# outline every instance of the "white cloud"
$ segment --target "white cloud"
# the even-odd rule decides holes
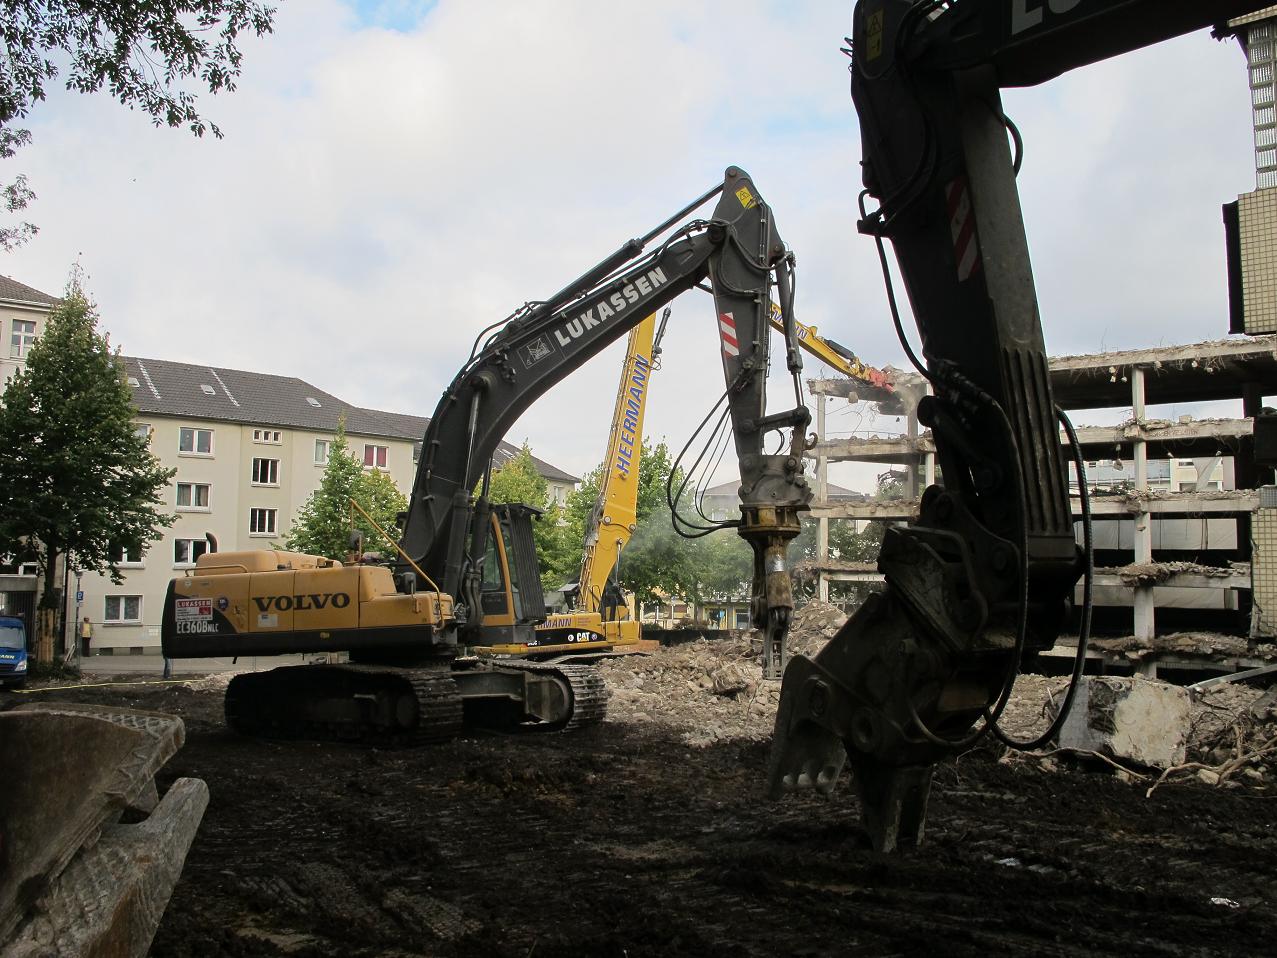
[[[729,162],[750,170],[799,260],[799,315],[875,364],[904,363],[890,327],[873,245],[855,232],[859,142],[840,46],[852,5],[842,0],[799,5],[653,2],[629,7],[585,2],[483,3],[443,0],[410,29],[391,30],[368,23],[403,24],[418,5],[394,2],[364,21],[335,0],[281,4],[275,37],[248,43],[239,92],[203,102],[227,135],[221,142],[158,129],[108,100],[53,93],[32,118],[36,142],[9,165],[27,172],[41,198],[32,211],[42,235],[3,266],[15,278],[51,292],[61,290],[70,262],[82,261],[112,337],[131,353],[296,375],[359,404],[428,415],[479,330],[527,300],[546,296],[713,184]],[[1043,88],[1007,93],[1006,106],[1025,134],[1024,203],[1049,344],[1057,353],[1216,337],[1226,328],[1219,204],[1253,187],[1244,69],[1238,51],[1199,34],[1070,75]],[[601,455],[619,363],[619,344],[544,399],[512,432],[544,458],[582,475]],[[695,291],[676,302],[664,362],[650,400],[649,433],[679,443],[720,391],[712,309]]]

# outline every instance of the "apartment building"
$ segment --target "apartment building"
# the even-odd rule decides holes
[[[25,363],[25,356],[42,332],[49,311],[58,300],[54,297],[4,276],[0,276],[0,392],[11,377]]]
[[[57,301],[55,297],[0,275],[0,394],[13,374],[24,365],[26,355],[42,331],[48,312]],[[11,562],[0,556],[0,615],[31,615],[36,599],[36,579],[34,563]]]
[[[298,378],[140,357],[122,357],[137,413],[135,422],[157,459],[177,473],[165,492],[163,507],[177,520],[140,554],[120,554],[121,585],[102,574],[69,572],[67,615],[77,622],[87,616],[94,625],[94,652],[159,653],[162,604],[169,580],[193,568],[196,559],[205,552],[272,547],[283,542],[296,515],[320,481],[342,418],[350,451],[368,468],[385,471],[405,493],[412,485],[428,418],[357,407]],[[0,370],[0,389],[23,364],[27,353],[41,333],[56,298],[0,276],[0,343],[9,343]],[[0,608],[7,614],[29,612],[36,596],[34,564],[0,565]],[[535,461],[555,501],[562,503],[580,480],[540,459]],[[517,447],[503,442],[494,459],[498,465],[517,454]]]
[[[385,471],[405,493],[412,486],[427,418],[356,407],[298,378],[137,357],[123,357],[137,412],[137,429],[145,435],[155,457],[177,473],[166,491],[165,507],[178,518],[162,537],[139,555],[120,555],[125,581],[117,586],[105,575],[83,574],[70,591],[80,598],[75,620],[88,616],[94,627],[96,652],[158,653],[162,603],[169,580],[194,568],[195,561],[206,552],[273,547],[283,542],[297,513],[320,482],[342,418],[350,451],[370,469]],[[554,498],[561,501],[574,487],[578,478],[537,459]],[[519,451],[504,443],[496,456],[501,463]]]

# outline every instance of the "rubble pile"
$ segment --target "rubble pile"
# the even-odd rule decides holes
[[[1241,785],[1266,786],[1277,781],[1277,685],[1264,690],[1237,683],[1229,683],[1210,687],[1194,695],[1194,706],[1191,721],[1188,761],[1182,771],[1210,785],[1233,786]]]
[[[692,746],[704,746],[728,739],[762,740],[771,736],[781,683],[762,679],[758,645],[749,633],[742,633],[729,639],[709,641],[703,638],[687,643],[663,647],[649,655],[629,655],[601,661],[599,667],[611,692],[607,721],[618,723],[658,723],[678,730],[683,740]]]
[[[1143,640],[1135,637],[1091,639],[1091,649],[1112,653],[1119,653],[1133,663],[1161,654],[1199,657],[1204,659],[1253,658],[1265,660],[1277,659],[1277,644],[1269,642],[1251,642],[1248,638],[1208,632],[1181,632],[1155,636],[1152,640]]]
[[[599,663],[611,693],[607,721],[621,724],[652,723],[676,730],[686,744],[701,747],[732,739],[763,741],[771,738],[781,683],[762,680],[757,638],[747,632],[725,640],[704,640],[661,648],[650,654],[622,656]],[[1229,781],[1258,785],[1277,780],[1277,687],[1267,692],[1240,684],[1222,684],[1192,695],[1187,743],[1187,772],[1213,784]],[[1065,693],[1069,677],[1026,674],[1020,675],[998,725],[1012,738],[1028,741],[1047,728]],[[791,651],[813,656],[836,632],[846,615],[835,607],[814,603],[797,612],[790,638]]]
[[[815,656],[834,635],[847,619],[847,614],[838,607],[828,603],[813,601],[796,610],[793,615],[788,641],[788,647],[791,653]]]
[[[1245,564],[1234,563],[1228,567],[1206,566],[1195,563],[1182,561],[1135,563],[1120,567],[1096,569],[1097,574],[1113,573],[1126,585],[1134,587],[1154,585],[1166,582],[1178,575],[1193,575],[1205,577],[1226,578],[1243,571],[1248,572],[1249,568]]]

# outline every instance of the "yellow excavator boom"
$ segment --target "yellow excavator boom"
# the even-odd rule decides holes
[[[800,345],[808,352],[822,362],[848,377],[889,393],[895,391],[888,375],[881,370],[863,363],[855,354],[833,341],[820,336],[816,327],[807,325],[795,319],[793,323]],[[773,301],[769,318],[772,328],[784,334],[784,328],[780,307]]]
[[[579,579],[580,595],[578,606],[583,612],[599,612],[605,587],[636,527],[640,461],[647,391],[653,369],[653,349],[657,315],[651,314],[630,332],[609,435],[599,493],[586,534],[583,558]]]

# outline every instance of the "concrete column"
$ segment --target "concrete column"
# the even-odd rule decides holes
[[[828,495],[827,470],[827,459],[819,445],[825,441],[827,396],[822,393],[817,396],[816,430],[818,446],[816,460],[817,500],[823,504],[827,504]],[[828,518],[823,516],[817,519],[817,544],[816,549],[818,566],[828,562]],[[817,587],[818,599],[822,602],[829,602],[829,582],[824,569],[817,569]]]
[[[925,488],[935,484],[936,480],[935,457],[935,453],[930,451],[924,454],[923,465],[923,484]],[[930,396],[932,392],[930,383],[925,386],[925,393]]]
[[[1134,635],[1141,640],[1151,641],[1155,631],[1154,590],[1152,586],[1144,586],[1133,589],[1134,621]],[[1145,500],[1141,499],[1139,508],[1134,517],[1134,558],[1136,563],[1147,563],[1152,561],[1152,532],[1151,519]],[[1141,428],[1146,420],[1144,370],[1138,366],[1132,369],[1131,379],[1133,419]],[[1147,448],[1141,434],[1134,440],[1133,445],[1136,490],[1142,495],[1148,492],[1148,471]]]
[[[919,480],[919,472],[916,459],[911,459],[906,465],[905,496],[915,498],[920,495]],[[916,441],[919,433],[919,425],[917,417],[916,406],[909,410],[906,419],[906,435],[909,440]]]

